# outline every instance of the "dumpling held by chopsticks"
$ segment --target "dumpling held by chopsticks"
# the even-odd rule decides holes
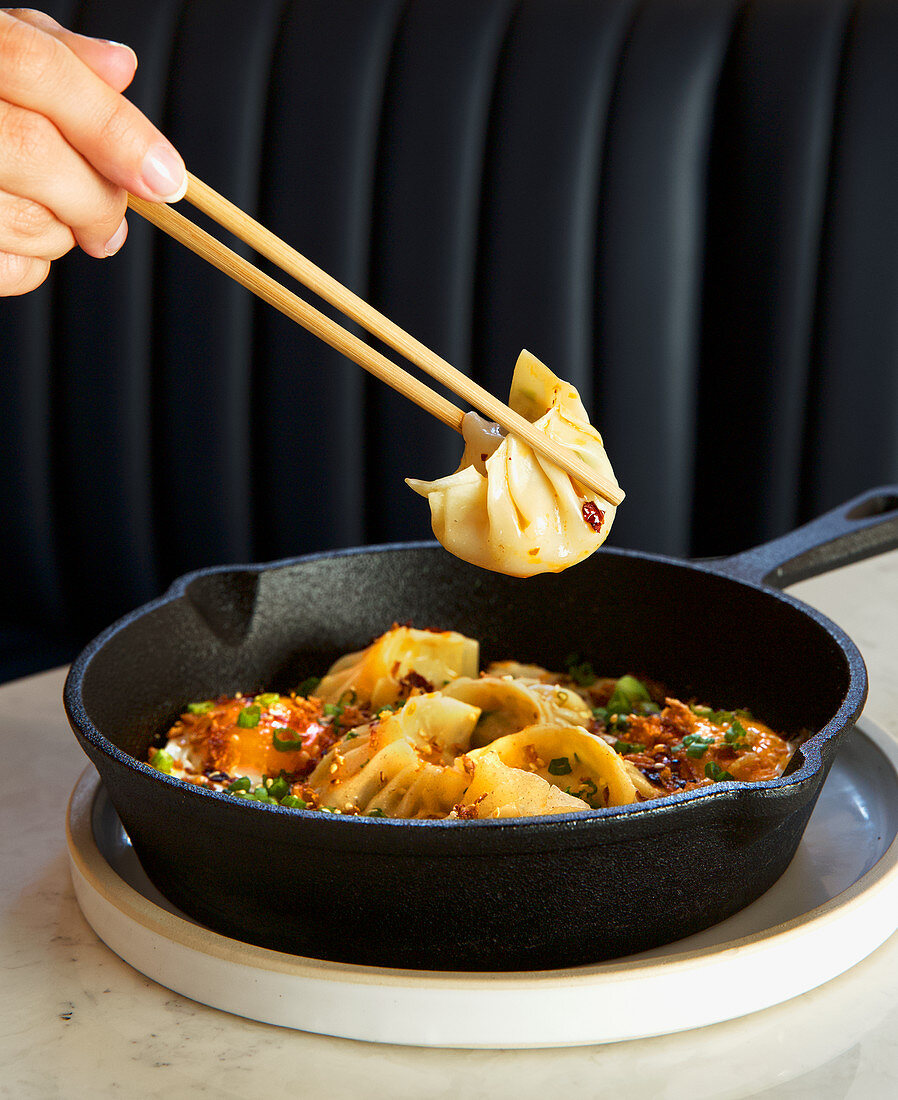
[[[449,552],[477,566],[510,575],[528,576],[543,572],[558,572],[584,560],[604,542],[610,530],[616,509],[574,480],[570,475],[512,435],[503,435],[501,429],[473,413],[467,413],[463,427],[465,450],[457,472],[434,481],[406,479],[408,485],[429,501],[434,535]],[[546,366],[525,350],[520,354],[514,372],[508,405],[600,474],[617,484],[599,432],[591,425],[576,388],[556,377]]]

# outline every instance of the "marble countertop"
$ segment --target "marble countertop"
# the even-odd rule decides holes
[[[86,762],[68,727],[60,702],[65,670],[56,670],[0,687],[0,739],[7,782],[0,808],[3,992],[0,1004],[0,1097],[27,1098],[233,1096],[384,1097],[462,1096],[466,1098],[595,1095],[630,1098],[732,1098],[751,1097],[877,1100],[898,1096],[898,934],[844,975],[792,1001],[743,1018],[684,1033],[633,1042],[555,1050],[513,1051],[434,1050],[374,1045],[322,1037],[248,1021],[206,1007],[164,989],[129,967],[100,942],[80,913],[71,888],[64,836],[65,802]],[[859,645],[871,672],[867,715],[898,739],[898,630],[898,550],[794,586],[791,592],[836,620]]]

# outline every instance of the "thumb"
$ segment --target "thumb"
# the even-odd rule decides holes
[[[39,29],[59,40],[100,78],[116,92],[121,92],[131,84],[137,67],[137,56],[131,48],[123,44],[78,34],[65,28],[49,15],[32,9],[6,9],[7,14]]]

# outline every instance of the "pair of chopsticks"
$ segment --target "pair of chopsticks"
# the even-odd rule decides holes
[[[405,331],[192,174],[188,173],[187,201],[246,244],[485,415],[521,439],[584,486],[616,507],[625,496],[616,484],[589,468],[585,463]],[[149,202],[129,194],[128,203],[133,210],[299,324],[450,427],[460,432],[464,414],[462,410],[276,281],[168,205]]]

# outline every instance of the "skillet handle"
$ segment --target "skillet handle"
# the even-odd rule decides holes
[[[868,491],[779,538],[735,555],[706,562],[711,569],[736,578],[781,589],[799,581],[898,547],[898,486],[887,486]]]

